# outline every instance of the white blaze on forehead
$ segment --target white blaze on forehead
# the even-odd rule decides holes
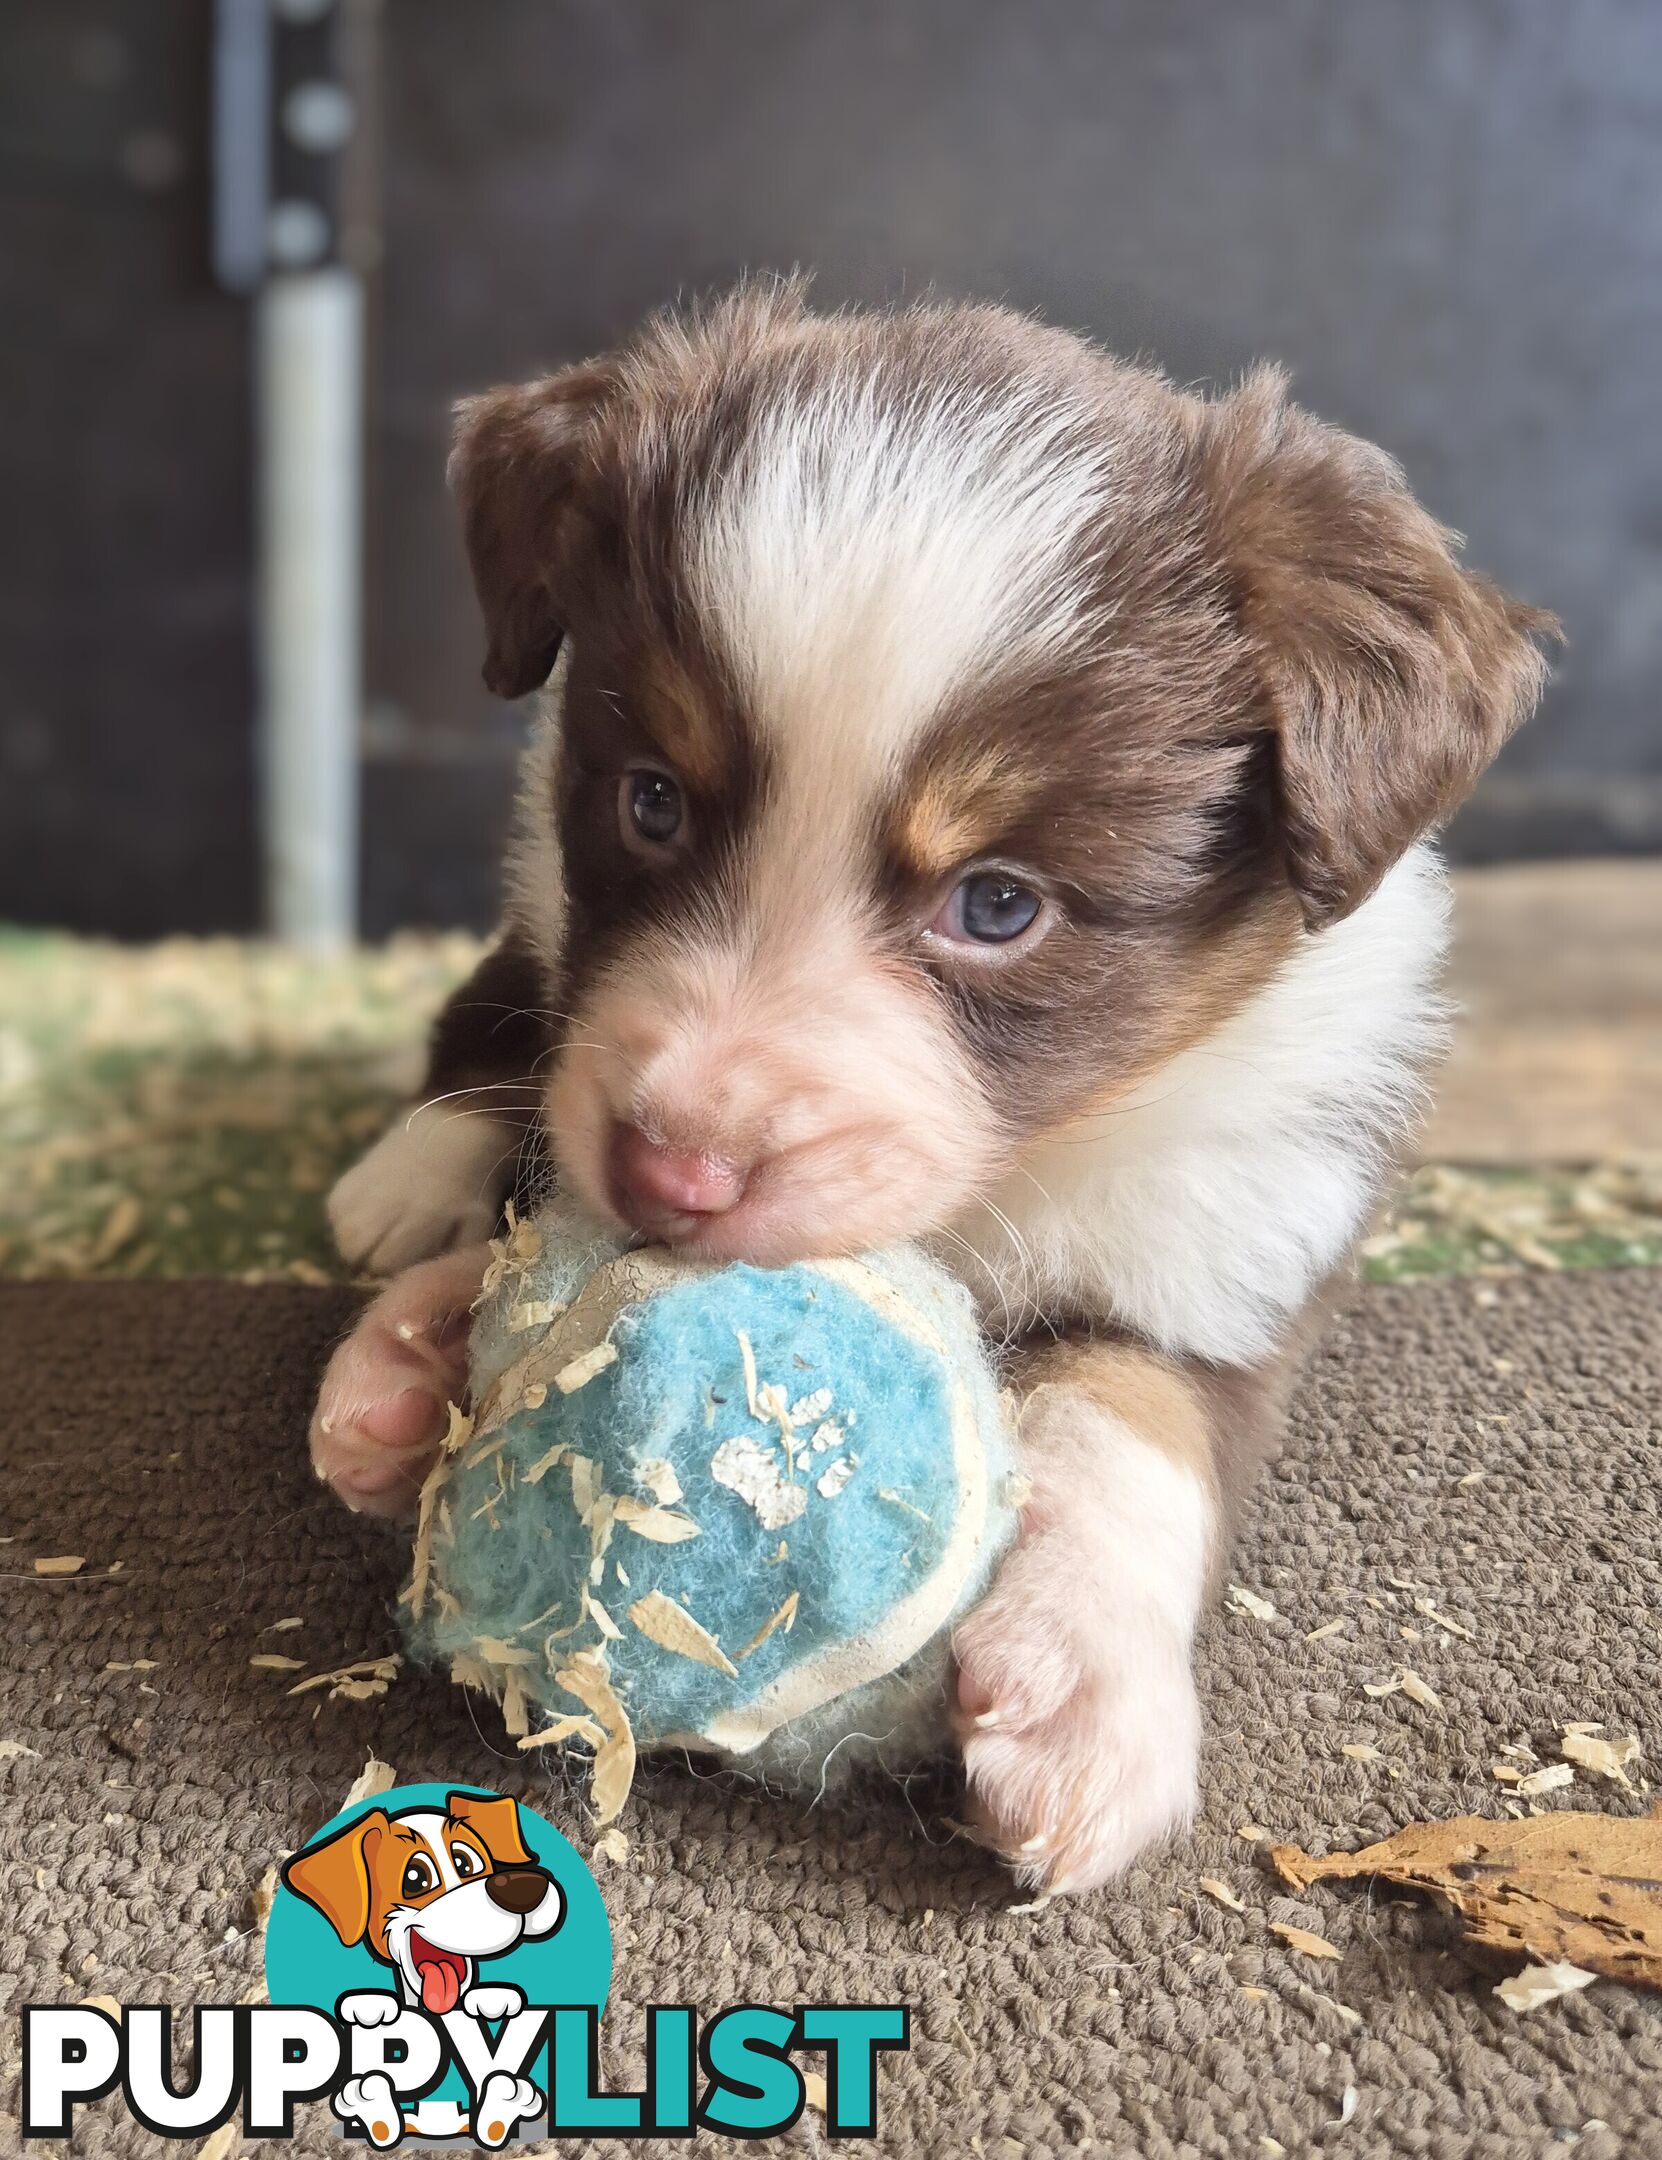
[[[1078,645],[1094,613],[1079,563],[1079,540],[1104,514],[1110,494],[1105,451],[1093,445],[1084,415],[1059,390],[949,383],[933,393],[877,379],[820,388],[786,387],[733,466],[716,484],[690,548],[694,602],[737,674],[756,726],[781,749],[785,771],[803,764],[846,780],[863,765],[882,775],[958,688],[990,671]]]

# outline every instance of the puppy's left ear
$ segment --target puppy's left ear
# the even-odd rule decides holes
[[[1535,639],[1558,634],[1552,615],[1520,605],[1457,560],[1458,540],[1416,504],[1393,461],[1370,445],[1317,422],[1287,401],[1283,377],[1260,371],[1233,396],[1205,409],[1199,432],[1202,476],[1227,561],[1238,615],[1261,675],[1274,748],[1286,862],[1306,924],[1319,930],[1355,909],[1409,845],[1449,817],[1538,698],[1547,669]]]
[[[581,476],[590,429],[614,378],[604,362],[582,364],[536,382],[487,392],[459,403],[447,477],[462,511],[466,549],[488,637],[483,679],[494,694],[512,700],[545,683],[558,655],[562,632],[551,590]]]
[[[529,1867],[537,1864],[523,1839],[517,1804],[512,1798],[480,1796],[462,1792],[452,1792],[447,1797],[446,1805],[449,1815],[476,1830],[494,1861],[503,1866]]]

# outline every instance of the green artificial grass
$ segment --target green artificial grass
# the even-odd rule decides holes
[[[474,965],[480,947],[467,936],[404,936],[383,947],[325,960],[254,942],[181,940],[135,950],[53,935],[0,931],[0,1277],[200,1277],[316,1281],[342,1279],[322,1208],[329,1185],[408,1099],[420,1076],[422,1036],[443,995]],[[1612,1163],[1581,1167],[1474,1169],[1432,1164],[1416,1172],[1364,1259],[1367,1274],[1388,1281],[1546,1269],[1662,1264],[1662,1165]]]

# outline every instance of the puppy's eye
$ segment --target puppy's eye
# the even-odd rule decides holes
[[[423,1895],[437,1886],[438,1876],[433,1861],[423,1853],[411,1857],[404,1870],[400,1889],[405,1897],[412,1898]]]
[[[667,847],[681,836],[685,822],[685,804],[679,784],[668,774],[652,768],[637,768],[624,774],[620,786],[620,820],[625,841],[638,850]]]
[[[485,1865],[479,1854],[471,1847],[459,1843],[450,1846],[451,1857],[459,1878],[465,1881],[486,1872]]]
[[[1041,895],[1007,872],[986,869],[967,876],[954,888],[930,927],[935,934],[961,944],[995,946],[1011,944],[1031,931],[1041,918],[1044,904]]]

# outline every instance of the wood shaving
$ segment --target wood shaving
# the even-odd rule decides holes
[[[367,1757],[365,1765],[345,1795],[341,1804],[343,1809],[389,1790],[397,1781],[396,1773],[392,1766],[378,1759],[372,1753]]]
[[[309,1676],[286,1691],[289,1696],[297,1696],[318,1688],[329,1688],[331,1699],[368,1700],[363,1690],[367,1687],[370,1694],[382,1693],[396,1676],[403,1662],[399,1654],[392,1654],[358,1661],[333,1671]]]
[[[76,1554],[36,1558],[33,1563],[34,1572],[39,1576],[54,1577],[76,1575],[86,1564],[85,1557]]]
[[[1572,1785],[1575,1774],[1573,1764],[1569,1760],[1548,1765],[1521,1778],[1515,1785],[1515,1793],[1522,1798],[1532,1798]]]
[[[78,2006],[91,2008],[102,2012],[119,2023],[123,2015],[122,2006],[116,1999],[108,1995],[99,1994],[82,1998]]]
[[[603,1831],[594,1843],[594,1851],[614,1865],[625,1865],[629,1851],[629,1841],[626,1834],[615,1825]]]
[[[602,1728],[587,1716],[572,1714],[560,1718],[537,1732],[518,1737],[517,1744],[521,1752],[548,1746],[559,1745],[572,1738],[580,1739],[597,1751],[606,1740]]]
[[[925,1510],[919,1507],[899,1493],[889,1488],[879,1488],[877,1495],[879,1500],[902,1509],[924,1523],[930,1523],[933,1519]]]
[[[239,2121],[234,2117],[209,2136],[197,2149],[193,2160],[227,2160],[236,2150],[241,2140]]]
[[[448,1425],[443,1442],[444,1455],[455,1455],[465,1447],[473,1432],[473,1418],[453,1401],[447,1403]]]
[[[824,1418],[831,1407],[833,1399],[832,1390],[828,1387],[822,1387],[790,1404],[787,1414],[791,1423],[798,1427],[812,1425]]]
[[[566,1308],[559,1300],[543,1299],[523,1301],[514,1307],[509,1318],[509,1332],[521,1333],[536,1329],[547,1329]]]
[[[539,1483],[550,1471],[558,1466],[571,1451],[565,1443],[556,1442],[544,1455],[522,1473],[522,1482],[532,1485]]]
[[[1235,1913],[1244,1913],[1247,1907],[1234,1890],[1220,1878],[1202,1876],[1199,1880],[1199,1887],[1221,1905]]]
[[[586,1526],[590,1521],[595,1502],[602,1488],[599,1473],[592,1459],[573,1452],[569,1457],[569,1473],[573,1506],[581,1522]]]
[[[1472,1629],[1440,1612],[1430,1598],[1416,1597],[1414,1601],[1414,1610],[1422,1617],[1430,1621],[1450,1634],[1466,1641],[1472,1641],[1476,1639]]]
[[[1565,1729],[1560,1744],[1564,1760],[1630,1790],[1633,1786],[1627,1774],[1628,1769],[1640,1760],[1641,1750],[1638,1738],[1631,1735],[1616,1741],[1605,1740],[1590,1729],[1571,1727]]]
[[[757,1380],[757,1369],[753,1348],[748,1334],[743,1330],[737,1330],[736,1335],[741,1357],[747,1405],[751,1418],[766,1422],[766,1414],[759,1404]]]
[[[637,1463],[635,1473],[637,1482],[651,1492],[655,1501],[662,1507],[672,1507],[683,1498],[683,1493],[679,1478],[672,1464],[665,1458],[650,1458]]]
[[[636,1746],[627,1713],[612,1687],[602,1651],[582,1650],[554,1674],[555,1684],[581,1702],[601,1724],[606,1734],[594,1757],[589,1796],[596,1813],[596,1826],[604,1826],[620,1812],[632,1785],[636,1761]]]
[[[1401,1690],[1413,1702],[1422,1707],[1440,1712],[1443,1706],[1440,1697],[1412,1668],[1403,1668],[1399,1675]]]
[[[1464,1816],[1442,1823],[1418,1823],[1358,1852],[1315,1857],[1294,1846],[1276,1846],[1270,1855],[1283,1878],[1299,1893],[1321,1880],[1378,1878],[1428,1893],[1460,1915],[1474,1943],[1548,1964],[1559,1960],[1636,1985],[1662,1989],[1662,1810],[1637,1818],[1562,1811],[1512,1821]]]
[[[847,1456],[839,1456],[829,1464],[816,1482],[816,1489],[823,1499],[832,1499],[841,1494],[854,1473],[855,1465],[853,1459]]]
[[[615,1344],[608,1341],[596,1345],[561,1368],[553,1377],[553,1385],[564,1395],[568,1396],[586,1386],[602,1372],[618,1361],[619,1354]]]
[[[1342,1745],[1340,1752],[1346,1757],[1361,1763],[1383,1763],[1388,1759],[1381,1750],[1369,1743],[1349,1743]]]
[[[143,1224],[143,1209],[135,1196],[128,1194],[118,1200],[104,1221],[94,1241],[88,1263],[95,1268],[106,1264],[137,1235]]]
[[[524,1737],[529,1729],[529,1706],[524,1680],[517,1670],[509,1669],[504,1676],[502,1686],[501,1707],[505,1731],[511,1737]]]
[[[808,1505],[806,1489],[782,1479],[776,1457],[749,1435],[741,1435],[721,1443],[710,1460],[711,1477],[750,1506],[764,1529],[779,1530],[801,1516]]]
[[[648,1592],[628,1608],[628,1616],[637,1629],[660,1647],[736,1678],[737,1668],[710,1633],[683,1608],[659,1589]]]
[[[586,1601],[588,1613],[605,1639],[615,1641],[622,1639],[622,1631],[605,1607],[590,1594]]]
[[[1515,2012],[1523,2013],[1582,1990],[1594,1983],[1599,1975],[1567,1961],[1560,1960],[1545,1964],[1531,1964],[1500,1982],[1492,1992]]]
[[[39,1751],[14,1739],[0,1739],[0,1762],[15,1760],[27,1757],[39,1759]]]
[[[1231,1610],[1241,1615],[1263,1622],[1272,1621],[1279,1617],[1277,1607],[1269,1600],[1232,1582],[1228,1587],[1226,1602]]]
[[[1270,1834],[1267,1829],[1258,1823],[1250,1821],[1239,1825],[1235,1828],[1234,1835],[1248,1842],[1259,1842]]]
[[[803,2068],[799,2073],[802,2079],[806,2103],[823,2116],[828,2110],[828,2100],[826,2082],[823,2074]]]
[[[304,1626],[305,1622],[303,1616],[287,1616],[268,1624],[257,1632],[259,1633],[290,1632]]]
[[[700,1526],[688,1515],[666,1508],[649,1506],[630,1496],[623,1496],[616,1502],[615,1519],[636,1535],[653,1542],[667,1544],[679,1543],[700,1535]]]
[[[1516,1763],[1497,1759],[1491,1761],[1490,1768],[1491,1775],[1496,1781],[1512,1785],[1519,1783],[1525,1774]]]
[[[800,1591],[793,1591],[744,1646],[735,1653],[737,1660],[742,1661],[758,1648],[779,1628],[789,1632],[794,1623],[800,1601]]]
[[[1311,1931],[1290,1923],[1270,1922],[1270,1931],[1283,1939],[1291,1950],[1316,1959],[1337,1960],[1341,1958],[1341,1951],[1325,1938]]]
[[[1308,1643],[1327,1639],[1343,1632],[1348,1628],[1349,1623],[1346,1617],[1341,1616],[1325,1623],[1307,1633],[1304,1638]]]
[[[250,1909],[255,1929],[263,1932],[268,1923],[280,1877],[280,1868],[275,1862],[264,1871],[250,1898]]]
[[[306,1664],[305,1660],[274,1653],[260,1653],[250,1657],[249,1664],[253,1668],[280,1671],[304,1671]]]

